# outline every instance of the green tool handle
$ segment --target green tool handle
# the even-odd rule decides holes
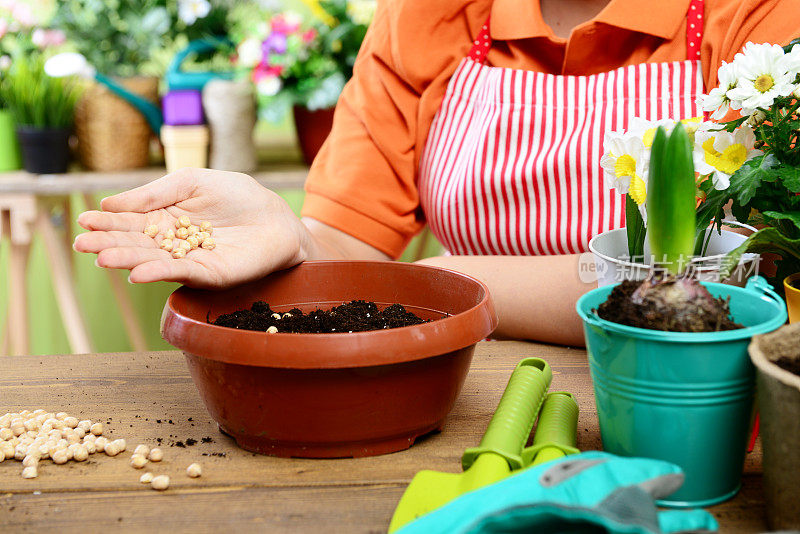
[[[578,412],[578,406],[573,396],[567,392],[553,392],[548,395],[544,402],[539,418],[534,436],[533,445],[523,452],[523,461],[525,465],[537,465],[570,454],[580,452],[575,447],[576,443]]]
[[[538,358],[526,358],[519,363],[512,374],[498,406],[478,447],[466,450],[462,458],[462,465],[465,470],[469,468],[478,456],[485,452],[492,452],[504,457],[508,462],[511,469],[518,469],[522,467],[522,459],[521,455],[552,378],[552,372],[547,362]]]

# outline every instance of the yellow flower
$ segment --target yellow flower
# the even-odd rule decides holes
[[[733,132],[700,130],[696,136],[694,155],[695,170],[701,175],[708,175],[713,173],[712,179],[716,189],[723,190],[729,186],[731,175],[741,168],[744,163],[763,152],[754,149],[755,138],[752,128],[746,125],[742,125]]]
[[[722,153],[718,152],[714,147],[715,139],[709,137],[702,145],[705,155],[705,162],[719,171],[731,175],[743,165],[747,157],[747,150],[742,144],[738,143],[732,144],[724,148]]]
[[[644,204],[647,198],[647,194],[646,185],[645,181],[639,176],[635,175],[631,181],[628,194],[635,203],[640,206]]]

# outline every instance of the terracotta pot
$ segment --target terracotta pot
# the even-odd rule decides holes
[[[294,106],[293,111],[295,124],[299,143],[304,160],[310,166],[328,136],[331,130],[333,122],[334,108],[312,111],[300,106]]]
[[[800,273],[796,273],[787,277],[783,280],[789,319],[789,323],[800,322]]]
[[[162,320],[162,337],[184,352],[193,378],[208,409],[222,431],[231,435],[242,448],[260,453],[288,457],[357,457],[388,453],[410,447],[418,436],[441,428],[458,395],[469,368],[475,343],[489,335],[498,323],[487,287],[471,277],[439,268],[394,262],[308,262],[248,284],[224,291],[212,291],[181,288],[169,297]],[[400,303],[424,318],[437,320],[419,325],[380,331],[333,334],[271,334],[213,326],[207,320],[249,306],[256,300],[264,300],[280,313],[296,307],[306,311],[334,306],[355,299],[371,300],[384,305]]]
[[[797,483],[797,477],[800,472],[800,377],[778,366],[774,362],[783,356],[795,361],[800,361],[800,323],[784,326],[775,332],[754,337],[749,349],[750,356],[757,370],[757,394],[761,423],[760,430],[763,448],[764,491],[766,501],[766,513],[767,523],[771,530],[795,531],[800,529],[800,487]]]

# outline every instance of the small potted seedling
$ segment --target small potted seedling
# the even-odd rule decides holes
[[[0,88],[0,99],[5,100],[17,126],[17,134],[22,151],[24,167],[29,172],[39,174],[62,173],[66,172],[69,159],[69,147],[68,142],[72,129],[75,107],[80,91],[71,78],[54,78],[47,75],[44,70],[44,65],[41,59],[33,58],[25,61],[15,61],[10,68],[6,78]]]
[[[698,282],[691,267],[695,243],[695,178],[689,135],[680,123],[668,134],[660,127],[653,138],[647,199],[648,238],[654,257],[654,268],[643,282],[628,281],[612,286],[601,287],[584,295],[576,305],[584,327],[604,449],[615,454],[656,458],[679,464],[687,475],[685,485],[663,504],[675,506],[708,506],[732,497],[738,490],[752,410],[754,371],[747,355],[747,346],[752,335],[773,331],[786,321],[785,305],[760,276],[752,278],[745,288],[710,282]]]

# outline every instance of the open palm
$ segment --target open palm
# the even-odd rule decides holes
[[[196,169],[183,169],[138,188],[104,199],[101,204],[102,211],[88,211],[79,216],[78,223],[89,231],[76,237],[74,247],[77,251],[98,254],[97,263],[101,267],[129,269],[131,282],[173,281],[196,287],[223,288],[251,280],[304,261],[303,243],[307,236],[307,230],[280,197],[244,174]],[[165,231],[175,228],[177,218],[187,215],[194,225],[206,220],[212,224],[216,246],[213,250],[195,249],[188,252],[185,258],[174,259],[170,253],[158,247]],[[160,234],[154,239],[143,233],[144,228],[152,224],[159,226]]]

